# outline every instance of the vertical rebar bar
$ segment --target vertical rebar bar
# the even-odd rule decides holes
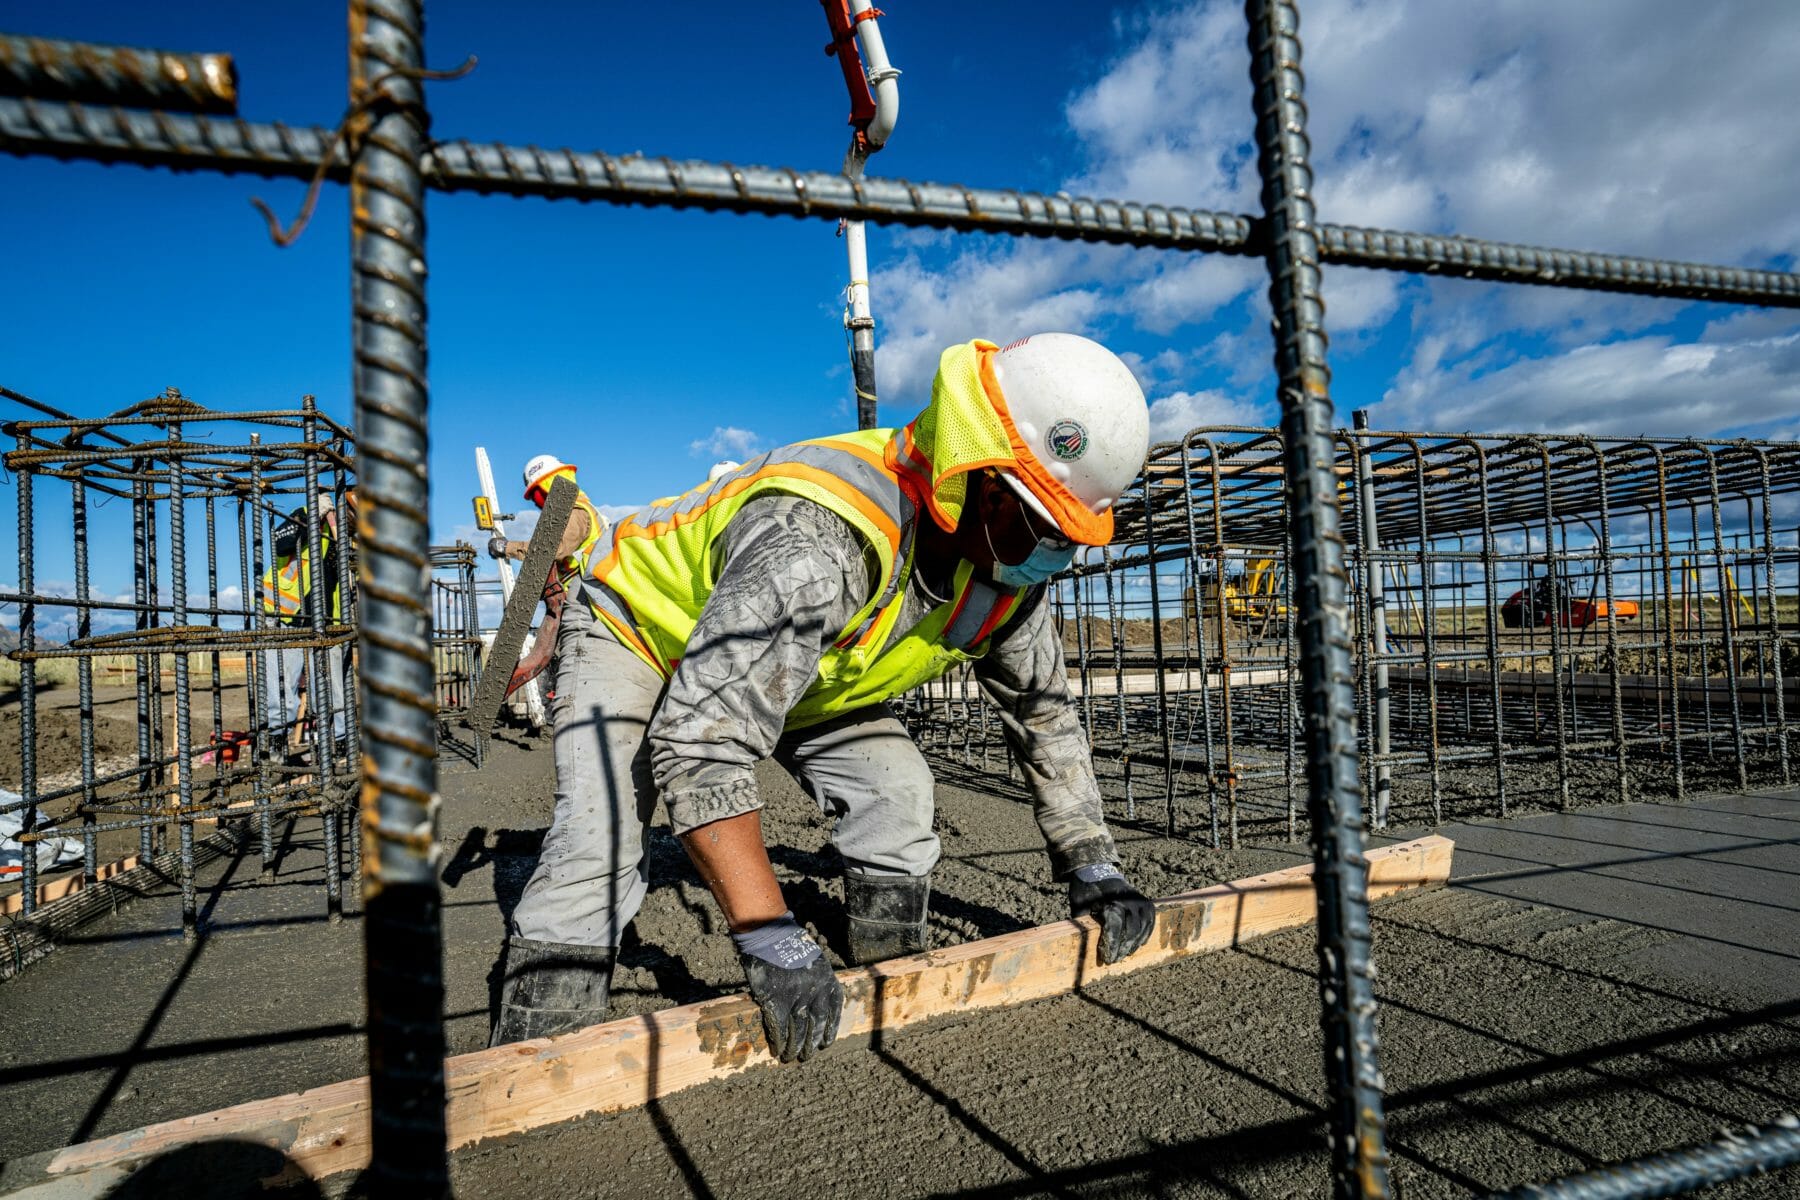
[[[189,654],[178,650],[174,655],[175,731],[178,806],[177,829],[180,890],[184,939],[193,940],[197,935],[197,901],[195,873],[190,706]],[[169,520],[172,620],[177,629],[187,626],[188,608],[186,560],[185,491],[182,459],[172,452],[168,459]],[[166,426],[171,445],[181,443],[181,423],[173,421]]]
[[[1493,756],[1498,814],[1504,818],[1508,813],[1504,727],[1504,709],[1501,681],[1499,639],[1498,559],[1492,512],[1487,451],[1478,443],[1470,442],[1477,468],[1477,483],[1481,528],[1481,555],[1486,626],[1485,647],[1487,659],[1493,728]]]
[[[1558,807],[1566,810],[1570,802],[1569,755],[1569,723],[1563,674],[1565,666],[1570,666],[1568,687],[1571,691],[1574,683],[1572,665],[1566,662],[1562,635],[1573,596],[1565,589],[1562,574],[1563,559],[1557,551],[1557,523],[1553,461],[1547,446],[1536,439],[1531,440],[1539,456],[1543,508],[1543,522],[1547,570],[1548,624],[1550,644],[1554,731],[1557,768]]]
[[[35,914],[37,885],[37,843],[26,841],[23,835],[34,831],[37,822],[36,793],[36,662],[30,655],[36,649],[35,606],[30,598],[35,592],[33,529],[33,470],[26,466],[17,472],[19,584],[22,599],[19,606],[18,643],[23,656],[20,661],[20,712],[21,838],[21,912],[28,918]],[[29,436],[22,431],[16,439],[21,453],[30,447]]]
[[[1233,850],[1240,846],[1238,801],[1239,795],[1234,719],[1233,663],[1230,642],[1230,621],[1232,612],[1227,595],[1227,549],[1224,528],[1224,496],[1222,490],[1221,461],[1215,446],[1209,458],[1213,528],[1214,602],[1220,696],[1221,738],[1223,749],[1223,774],[1225,783],[1228,843]]]
[[[150,773],[153,784],[160,788],[165,779],[164,761],[167,757],[164,696],[162,686],[162,658],[154,652],[142,654],[147,659],[150,697],[149,712]],[[153,477],[147,482],[145,513],[145,580],[148,629],[158,628],[162,625],[159,594],[158,541],[154,472],[155,464],[153,458],[143,464]],[[154,850],[160,851],[166,848],[167,822],[152,828]]]
[[[421,0],[350,0],[350,103],[370,107],[351,177],[353,357],[359,484],[359,681],[363,730],[364,907],[372,1126],[371,1192],[392,1195],[442,1195],[448,1192],[445,1098],[441,919],[437,872],[436,720],[428,611],[422,603],[429,571],[429,518],[424,201],[420,164],[428,123],[422,92],[423,40]]]
[[[1762,557],[1770,633],[1777,751],[1781,783],[1785,785],[1792,781],[1788,727],[1785,694],[1786,690],[1776,578],[1776,550],[1770,468],[1767,452],[1755,447],[1760,477],[1760,511],[1763,551]]]
[[[209,802],[217,802],[221,796],[219,780],[222,765],[223,735],[221,656],[216,649],[209,654],[211,711],[212,719],[211,740],[213,763],[213,778]],[[219,629],[221,620],[219,599],[216,507],[216,494],[209,484],[204,500],[207,547],[208,604],[210,609],[210,625],[215,631]]]
[[[1675,797],[1678,802],[1685,799],[1685,768],[1681,722],[1680,675],[1676,652],[1673,565],[1670,538],[1667,466],[1662,448],[1652,448],[1656,464],[1658,539],[1660,544],[1663,603],[1665,617],[1663,635],[1668,667],[1668,708],[1669,738],[1674,770]]]
[[[1431,554],[1432,538],[1426,483],[1426,463],[1418,441],[1408,437],[1412,455],[1412,466],[1415,482],[1419,544],[1420,600],[1419,604],[1424,675],[1427,735],[1426,748],[1433,825],[1442,823],[1442,788],[1438,684],[1437,623],[1435,600],[1436,565]]]
[[[1380,541],[1372,458],[1366,437],[1357,446],[1356,466],[1361,527],[1362,556],[1369,623],[1369,654],[1374,664],[1371,684],[1375,766],[1373,774],[1375,791],[1370,808],[1372,827],[1380,830],[1387,826],[1391,801],[1391,743],[1389,669],[1385,659],[1387,651],[1387,613],[1380,558]],[[1366,434],[1370,427],[1367,409],[1357,409],[1352,412],[1353,428]]]
[[[333,792],[335,738],[333,692],[329,649],[324,645],[331,602],[328,565],[324,555],[323,519],[317,460],[317,410],[315,397],[309,394],[302,397],[302,435],[305,445],[301,451],[304,494],[303,546],[295,549],[305,564],[300,572],[303,601],[313,645],[306,655],[309,661],[307,693],[313,727],[312,745],[314,778],[321,790],[320,812],[328,923],[337,923],[343,914],[340,821]]]
[[[1737,785],[1740,789],[1747,788],[1746,750],[1740,690],[1740,664],[1738,659],[1735,630],[1737,624],[1734,603],[1738,591],[1735,581],[1735,566],[1727,564],[1722,531],[1723,522],[1717,457],[1710,448],[1702,447],[1707,467],[1714,564],[1719,590],[1721,635],[1725,657],[1726,679]],[[1703,655],[1703,673],[1710,677],[1710,664]]]
[[[256,767],[252,788],[258,828],[259,874],[266,883],[272,876],[274,855],[270,788],[267,687],[262,650],[253,645],[246,649],[246,710]],[[240,555],[243,561],[244,628],[266,635],[267,621],[260,590],[264,570],[261,507],[262,492],[260,434],[252,433],[249,438],[250,492],[248,500],[240,499],[239,510]]]
[[[1616,582],[1606,454],[1588,438],[1580,439],[1594,454],[1598,482],[1599,551],[1601,556],[1603,593],[1606,605],[1605,624],[1606,651],[1608,663],[1609,700],[1619,803],[1629,802],[1629,779],[1625,736],[1618,622],[1618,602],[1615,592]]]
[[[148,483],[140,479],[133,482],[133,589],[136,631],[141,632],[148,628],[149,529],[148,516],[151,495]],[[140,793],[149,791],[153,783],[151,728],[148,670],[153,660],[140,649],[134,656],[134,669],[139,771],[136,780],[136,788]],[[139,829],[139,850],[141,858],[148,860],[154,854],[154,830],[147,820]]]
[[[1300,660],[1305,679],[1306,759],[1318,906],[1318,940],[1325,1066],[1330,1094],[1333,1193],[1340,1198],[1391,1196],[1372,974],[1364,833],[1358,772],[1347,589],[1330,431],[1332,414],[1303,88],[1298,12],[1291,0],[1246,0],[1255,126],[1280,390],[1287,499],[1292,516],[1291,550],[1299,612]]]
[[[1181,451],[1184,508],[1192,588],[1188,605],[1193,611],[1196,651],[1194,667],[1200,695],[1201,721],[1208,796],[1209,824],[1209,845],[1216,850],[1220,845],[1220,824],[1218,794],[1218,778],[1213,729],[1213,717],[1203,611],[1203,594],[1199,567],[1200,555],[1193,501],[1194,492],[1189,441],[1184,438]],[[1217,448],[1209,442],[1207,446],[1209,459],[1216,464]]]
[[[84,656],[77,660],[82,790],[81,804],[83,855],[82,871],[84,882],[91,884],[97,879],[98,847],[95,820],[94,696],[91,658]],[[88,509],[85,482],[78,476],[71,482],[77,616],[76,641],[81,642],[91,636]]]
[[[1153,655],[1155,675],[1155,694],[1162,750],[1165,797],[1165,836],[1174,837],[1176,832],[1174,761],[1167,689],[1167,678],[1159,579],[1159,563],[1157,558],[1150,472],[1146,471],[1142,478],[1145,515],[1145,550],[1148,563]]]

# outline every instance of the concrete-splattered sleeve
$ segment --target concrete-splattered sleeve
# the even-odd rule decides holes
[[[1006,737],[1033,793],[1036,819],[1047,844],[1055,876],[1060,879],[1082,866],[1117,861],[1117,852],[1106,824],[1089,746],[1067,684],[1062,647],[1053,624],[1048,598],[1040,594],[1031,610],[1006,629],[976,668],[976,675],[988,699],[997,706]]]
[[[872,578],[861,539],[845,521],[811,500],[785,495],[765,495],[752,499],[732,519],[720,543],[723,560],[719,575],[648,732],[652,772],[677,834],[762,807],[752,768],[773,752],[789,711],[815,679],[822,654],[866,602]]]

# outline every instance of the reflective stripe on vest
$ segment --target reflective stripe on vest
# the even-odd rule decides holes
[[[782,447],[712,481],[622,519],[590,552],[585,573],[612,593],[590,598],[590,611],[665,678],[673,673],[717,577],[716,545],[733,516],[754,497],[767,493],[792,494],[815,501],[849,523],[875,553],[881,569],[873,597],[853,617],[821,659],[818,679],[789,714],[789,729],[888,700],[984,652],[993,633],[1016,611],[1020,595],[973,581],[973,567],[959,564],[952,601],[931,610],[917,625],[894,638],[914,554],[915,511],[886,455],[893,430],[870,430]]]
[[[603,521],[585,491],[578,491],[575,503],[577,509],[586,513],[588,520],[588,530],[583,540],[561,564],[565,571],[580,573],[603,531]]]
[[[313,583],[309,553],[303,549],[291,556],[277,559],[275,565],[265,572],[260,581],[260,594],[263,611],[276,617],[279,624],[298,625]],[[328,527],[320,527],[321,553],[329,563],[335,551]],[[341,620],[341,592],[334,587],[330,600],[329,621]]]

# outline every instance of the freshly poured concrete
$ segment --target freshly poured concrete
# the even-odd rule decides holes
[[[1375,921],[1393,1145],[1408,1196],[1460,1195],[1707,1138],[1719,1127],[1800,1109],[1800,901],[1800,792],[1606,808],[1447,827],[1459,844],[1453,889],[1384,904]],[[463,1152],[454,1166],[462,1195],[1093,1194],[1318,1195],[1324,1167],[1321,1072],[1312,932],[1305,931],[1091,988],[1080,995],[884,1035],[882,1046],[845,1044],[809,1065],[753,1073],[681,1094],[643,1111],[583,1121]],[[208,935],[183,944],[174,899],[151,895],[104,921],[0,989],[0,1158],[362,1073],[359,922],[325,923],[315,830],[302,822],[274,881],[258,883],[255,859],[216,864],[207,880]],[[548,745],[499,747],[486,770],[447,769],[445,779],[447,1009],[453,1053],[482,1045],[503,918],[527,878],[550,805]],[[932,907],[940,941],[992,935],[1066,914],[1016,783],[979,793],[946,783],[939,799],[945,854]],[[653,837],[653,891],[620,967],[620,1015],[740,989],[735,961],[711,903],[665,829]],[[768,825],[788,897],[801,917],[835,938],[837,883],[822,819],[798,791],[770,771]],[[1115,806],[1126,869],[1147,892],[1167,893],[1307,860],[1304,845],[1221,852],[1126,823]],[[1800,1179],[1739,1183],[1726,1195],[1789,1195]]]

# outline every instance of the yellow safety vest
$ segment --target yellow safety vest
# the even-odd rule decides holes
[[[950,599],[896,635],[913,561],[916,509],[903,487],[890,448],[895,430],[869,430],[795,444],[772,451],[709,483],[623,518],[591,552],[583,574],[600,582],[626,606],[618,613],[604,596],[589,607],[623,642],[666,678],[673,673],[717,579],[717,545],[733,516],[750,500],[767,492],[796,495],[819,503],[855,528],[881,564],[875,592],[822,656],[816,681],[789,712],[786,728],[800,728],[897,697],[961,664],[986,655],[993,636],[1017,610],[1024,593],[976,580],[970,563],[957,565]]]
[[[281,547],[285,539],[278,530],[272,549],[275,564],[260,578],[262,611],[274,615],[280,625],[297,626],[310,624],[310,618],[304,615],[305,599],[312,589],[312,572],[304,522],[300,521],[294,534],[290,552],[284,554]],[[333,563],[334,548],[329,526],[321,525],[320,532],[321,553],[329,564]],[[333,586],[328,620],[335,623],[341,619],[341,587]]]
[[[566,574],[579,574],[603,532],[604,523],[585,491],[578,491],[575,503],[575,508],[586,513],[588,520],[587,532],[585,538],[569,557],[563,559],[561,565]]]

